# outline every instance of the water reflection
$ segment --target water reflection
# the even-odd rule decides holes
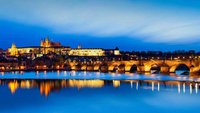
[[[118,88],[122,86],[120,85],[126,84],[130,84],[130,89],[135,87],[136,90],[142,89],[155,91],[161,91],[167,87],[170,88],[177,88],[179,94],[182,90],[183,93],[187,93],[186,92],[187,87],[189,89],[189,93],[192,94],[194,89],[196,94],[197,94],[199,89],[199,83],[189,82],[169,81],[153,81],[149,80],[147,81],[127,80],[83,80],[76,80],[72,79],[74,80],[0,80],[0,86],[7,85],[10,90],[10,91],[13,95],[19,89],[25,89],[38,88],[40,92],[41,96],[42,95],[48,96],[51,92],[58,91],[60,91],[60,89],[67,88],[76,88],[79,90],[82,88],[100,88],[105,87],[111,85],[113,85],[113,88]]]
[[[185,83],[183,83],[183,91],[185,94],[186,90]]]
[[[158,91],[160,91],[160,83],[158,81]]]
[[[8,83],[8,87],[9,87],[12,94],[15,93],[15,92],[19,86],[18,82],[16,81],[12,81],[14,82],[10,82]]]
[[[118,80],[113,80],[113,86],[115,87],[119,87],[120,85],[120,81]]]

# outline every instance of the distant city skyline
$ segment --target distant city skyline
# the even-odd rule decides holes
[[[35,46],[39,45],[39,41],[47,36],[52,40],[60,42],[64,45],[74,48],[80,44],[82,47],[91,48],[113,48],[118,47],[124,51],[133,51],[131,50],[139,51],[158,50],[163,51],[186,50],[193,50],[200,51],[200,31],[199,33],[200,25],[200,1],[192,0],[169,0],[165,1],[161,0],[104,0],[99,1],[85,0],[62,0],[58,1],[54,0],[37,0],[33,1],[19,0],[18,1],[12,0],[0,0],[0,41],[1,43],[0,48],[6,49],[10,47],[13,42],[19,47],[32,45]]]

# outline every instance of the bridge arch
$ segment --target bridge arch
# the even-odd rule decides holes
[[[175,73],[177,72],[175,71],[182,70],[190,72],[190,68],[193,67],[186,64],[182,63],[179,64],[175,65],[174,65],[170,68],[170,72]]]
[[[160,65],[156,62],[152,62],[148,61],[150,62],[144,63],[144,71],[147,72],[151,72],[151,69],[154,69],[156,67],[160,67]]]
[[[71,66],[68,64],[64,64],[64,69],[70,71],[71,70]]]
[[[77,71],[81,71],[82,65],[81,64],[77,64],[73,66],[73,70]]]
[[[150,72],[155,74],[156,73],[160,73],[161,69],[161,66],[157,64],[152,64],[150,70]]]
[[[104,63],[100,65],[99,70],[102,72],[108,72],[108,64]]]
[[[0,65],[0,70],[5,70],[7,68],[3,65]]]
[[[134,73],[138,71],[138,68],[136,64],[133,64],[130,69],[129,71],[130,73]]]
[[[86,70],[89,71],[94,71],[94,65],[87,65]]]
[[[86,71],[87,69],[87,65],[85,64],[83,65],[81,65],[81,71]]]
[[[118,72],[125,72],[125,64],[120,64],[118,67]]]
[[[110,65],[108,68],[109,71],[114,72],[118,71],[118,65],[114,64],[116,65]]]

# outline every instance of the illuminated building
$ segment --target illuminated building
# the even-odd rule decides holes
[[[10,54],[10,55],[15,56],[13,55],[18,55],[18,49],[17,49],[15,44],[13,43],[11,47],[11,48],[8,49],[8,50]]]
[[[16,45],[14,44],[12,44],[11,48],[8,49],[8,53],[12,56],[16,56],[24,54],[36,54],[37,56],[41,56],[43,54],[47,54],[52,52],[58,54],[66,54],[66,52],[70,50],[70,47],[66,46],[62,46],[59,42],[53,42],[48,39],[48,36],[45,40],[41,40],[40,46],[36,46],[20,47],[16,47]]]
[[[17,56],[27,54],[36,54],[38,58],[38,56],[42,56],[44,54],[53,53],[60,54],[58,55],[62,54],[66,55],[67,54],[71,56],[104,56],[108,54],[108,55],[112,54],[113,55],[120,55],[120,52],[118,48],[114,49],[110,49],[94,48],[81,48],[80,44],[78,47],[79,48],[71,48],[68,46],[63,46],[59,43],[61,42],[54,42],[49,40],[48,37],[46,39],[42,40],[41,39],[40,46],[32,46],[22,47],[18,47],[13,43],[11,47],[11,48],[8,49],[8,52],[10,56]]]
[[[70,50],[69,55],[78,56],[104,56],[105,55],[105,51],[103,49],[99,48],[81,48],[80,44],[78,47],[79,48],[72,49]]]
[[[114,51],[114,55],[120,55],[120,52],[118,47],[116,47]]]

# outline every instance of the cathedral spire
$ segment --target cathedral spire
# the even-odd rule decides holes
[[[50,42],[49,41],[48,35],[45,39],[46,42]]]
[[[11,48],[16,48],[15,42],[14,44],[13,42]]]

